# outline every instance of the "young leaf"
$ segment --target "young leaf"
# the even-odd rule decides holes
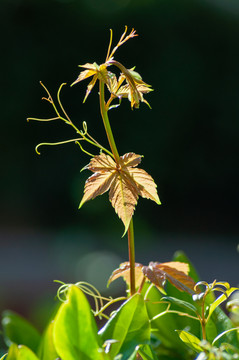
[[[36,352],[40,341],[40,334],[29,322],[19,315],[12,311],[7,311],[3,312],[2,322],[4,338],[7,345],[9,346],[14,343],[20,345],[25,345],[35,352]]]
[[[190,303],[174,297],[168,296],[166,296],[161,299],[163,300],[170,301],[172,303],[178,306],[187,310],[187,311],[191,311],[197,314],[197,308],[193,305]]]
[[[195,293],[194,289],[195,283],[192,278],[188,276],[189,268],[188,264],[177,262],[157,263],[159,262],[150,262],[149,266],[145,266],[142,270],[146,277],[160,289],[162,288],[164,284],[166,279],[171,283],[179,290],[188,292],[190,295]]]
[[[223,302],[229,298],[229,297],[233,292],[238,290],[238,288],[235,288],[233,287],[227,290],[212,303],[209,308],[209,312],[207,320],[209,319],[215,309]]]
[[[23,345],[21,345],[17,346],[17,345],[13,343],[10,347],[9,350],[6,360],[39,360],[39,358],[27,347]]]
[[[150,338],[150,326],[148,317],[145,305],[143,298],[140,294],[135,294],[120,307],[117,311],[100,331],[99,334],[104,342],[110,339],[117,340],[110,346],[109,354],[112,359],[118,354],[123,354],[122,360],[126,360],[134,351],[136,346],[140,344],[144,344],[148,342]]]
[[[95,321],[91,312],[90,306],[85,296],[79,288],[73,285],[71,285],[68,292],[67,301],[63,303],[59,309],[54,322],[53,337],[56,350],[62,360],[103,360],[103,352],[99,352],[100,344],[100,339],[97,333],[97,329]]]
[[[58,355],[56,351],[55,346],[53,341],[53,337],[54,321],[51,321],[47,327],[42,337],[42,342],[41,340],[40,347],[38,352],[38,356],[39,356],[41,360],[53,360],[57,359]]]
[[[128,153],[120,157],[118,165],[109,155],[102,153],[101,155],[95,156],[85,168],[93,172],[94,174],[86,180],[83,199],[82,199],[79,208],[87,201],[105,193],[105,192],[109,190],[109,199],[117,214],[124,224],[126,233],[129,226],[139,195],[152,200],[159,204],[160,202],[156,189],[157,187],[152,178],[148,173],[141,169],[135,168],[141,161],[142,156],[132,153]]]
[[[119,265],[121,266],[118,269],[114,270],[108,281],[108,285],[113,281],[122,276],[127,285],[131,284],[130,283],[130,264],[129,262],[125,262]],[[142,269],[143,265],[138,263],[135,263],[135,283],[136,289],[140,286],[143,280],[144,276],[143,272],[142,274]]]
[[[181,340],[193,350],[197,353],[198,353],[204,350],[203,349],[200,344],[201,342],[201,340],[192,334],[186,331],[182,330],[183,331],[177,331]]]

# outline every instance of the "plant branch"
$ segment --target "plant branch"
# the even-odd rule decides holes
[[[111,150],[114,156],[114,158],[117,164],[119,163],[119,154],[115,143],[108,116],[105,103],[104,88],[104,83],[101,79],[99,82],[100,86],[100,109],[102,118],[107,136]]]
[[[134,238],[134,234],[133,219],[131,219],[130,224],[128,230],[128,248],[130,267],[130,294],[131,296],[135,294],[136,291],[135,286],[135,253]]]

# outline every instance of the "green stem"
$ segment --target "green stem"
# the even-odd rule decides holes
[[[105,104],[104,87],[104,82],[101,80],[99,81],[100,85],[100,106],[101,114],[104,125],[109,143],[111,148],[111,150],[114,156],[114,158],[117,164],[119,163],[119,154],[116,146],[111,128],[109,121],[108,115]]]
[[[134,234],[133,219],[131,218],[130,224],[128,230],[128,248],[130,267],[130,294],[131,296],[135,294],[136,291],[135,286],[135,253],[134,238]]]
[[[105,129],[111,150],[114,156],[114,158],[117,164],[119,163],[119,155],[114,139],[109,120],[105,102],[104,88],[105,84],[102,80],[99,81],[100,85],[100,106],[101,114]],[[134,234],[133,221],[131,218],[130,224],[128,230],[128,247],[130,267],[130,292],[131,296],[136,293],[135,284],[135,255],[134,238]]]

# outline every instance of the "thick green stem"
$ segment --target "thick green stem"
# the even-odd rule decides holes
[[[118,151],[116,146],[111,128],[109,121],[108,114],[105,105],[104,86],[104,82],[101,80],[99,81],[100,85],[100,106],[101,114],[106,132],[110,147],[115,159],[115,160],[118,165],[119,161],[119,156]]]
[[[114,139],[109,120],[105,102],[104,89],[105,83],[101,80],[99,81],[100,85],[100,106],[101,114],[104,125],[109,143],[112,152],[114,156],[114,158],[117,164],[119,163],[119,155]],[[132,218],[128,229],[128,247],[130,267],[130,292],[131,296],[136,293],[135,284],[135,255],[134,238],[134,234],[133,221]]]
[[[135,294],[136,291],[135,286],[135,253],[134,238],[134,234],[133,219],[131,219],[130,224],[128,230],[128,248],[130,267],[130,292],[131,296]]]

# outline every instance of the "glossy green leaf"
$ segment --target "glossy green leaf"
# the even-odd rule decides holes
[[[82,291],[74,285],[71,285],[68,290],[67,301],[61,305],[55,319],[53,333],[53,338],[56,350],[62,360],[102,360],[104,355],[99,349],[100,347],[100,339],[97,333],[97,327],[88,302]]]
[[[136,346],[140,344],[144,344],[148,342],[150,338],[150,326],[148,317],[145,305],[143,298],[140,294],[135,294],[121,306],[118,310],[110,319],[105,326],[101,329],[99,333],[101,337],[104,342],[110,339],[116,340],[116,342],[111,345],[109,352],[110,355],[113,359],[117,354],[122,353],[123,355],[122,360],[127,359],[133,352]]]
[[[190,303],[186,301],[181,300],[177,298],[169,296],[165,296],[161,299],[167,301],[168,301],[184,309],[194,313],[195,314],[197,314],[197,308],[193,305]]]
[[[158,317],[154,320],[152,320],[154,318],[166,310],[168,304],[163,303],[161,302],[162,296],[158,289],[156,287],[152,287],[147,297],[146,306],[148,313],[149,318],[151,321],[151,328],[153,333],[156,338],[160,340],[163,348],[176,350],[176,354],[185,351],[186,347],[179,338],[177,334],[175,333],[175,329],[179,329],[177,326],[176,319],[177,315],[169,314],[164,315],[160,317]],[[146,283],[144,286],[142,294],[145,294],[145,292],[148,288],[150,286]],[[167,324],[167,326],[164,325]]]
[[[183,331],[177,331],[180,338],[183,342],[193,350],[198,353],[204,350],[202,348],[200,345],[201,340],[194,335],[186,331],[182,330]]]
[[[29,322],[19,315],[12,311],[4,311],[2,321],[3,333],[6,344],[9,346],[14,343],[20,345],[25,345],[35,352],[36,352],[41,338],[40,334]]]
[[[215,309],[223,302],[228,299],[231,294],[235,291],[239,289],[237,288],[233,288],[235,287],[231,288],[225,291],[225,293],[224,293],[220,296],[210,305],[209,310],[208,319],[209,319]]]
[[[40,348],[38,352],[38,354],[41,360],[54,360],[58,357],[53,340],[53,335],[54,321],[51,321],[47,327],[42,337],[41,343],[40,344]]]
[[[230,319],[224,312],[220,307],[216,307],[206,325],[206,328],[207,340],[212,343],[215,338],[221,333],[228,330],[232,329],[234,326],[231,320]],[[236,332],[228,332],[230,333],[226,333],[222,340],[220,338],[218,341],[219,346],[222,343],[227,342],[236,347],[239,347],[239,343]]]
[[[39,358],[27,347],[23,345],[21,345],[17,346],[16,344],[12,344],[9,349],[8,355],[6,358],[6,360],[39,360]]]

